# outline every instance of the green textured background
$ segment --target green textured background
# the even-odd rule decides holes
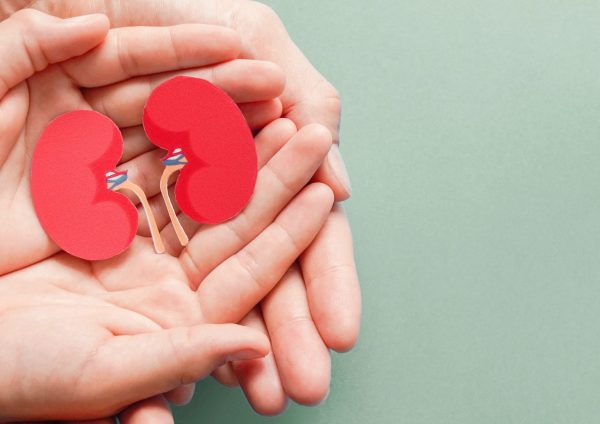
[[[256,416],[239,391],[219,387],[213,380],[201,383],[192,406],[176,409],[178,423],[480,423],[593,423],[600,419],[600,2],[579,0],[436,0],[300,0],[272,0],[267,2],[279,13],[297,43],[315,65],[341,90],[344,102],[342,147],[353,181],[354,195],[347,205],[354,232],[356,256],[363,287],[364,317],[360,343],[352,353],[333,356],[333,387],[327,403],[315,408],[293,406],[283,415],[272,419]]]

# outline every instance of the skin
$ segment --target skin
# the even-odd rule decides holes
[[[269,338],[254,329],[224,323],[241,321],[268,294],[324,226],[333,203],[333,191],[321,183],[306,184],[324,159],[331,141],[328,131],[316,124],[299,130],[287,119],[274,120],[255,137],[260,169],[255,195],[242,216],[219,226],[205,227],[192,235],[189,248],[176,255],[155,255],[150,238],[138,235],[129,250],[113,259],[91,263],[64,254],[47,237],[33,212],[29,186],[29,161],[35,141],[48,121],[64,111],[93,107],[88,98],[102,99],[107,90],[133,87],[128,98],[136,98],[135,88],[159,82],[181,68],[210,77],[236,100],[245,102],[248,121],[262,115],[253,113],[254,104],[277,97],[283,86],[280,69],[264,62],[240,61],[214,65],[237,56],[239,39],[232,30],[201,25],[184,25],[168,28],[108,29],[107,17],[96,15],[70,22],[27,9],[0,23],[0,56],[11,58],[10,66],[0,66],[0,218],[3,223],[0,271],[0,336],[5,347],[0,355],[4,371],[0,377],[0,421],[51,419],[75,420],[101,418],[122,412],[124,422],[146,419],[146,413],[155,419],[171,419],[163,393],[174,401],[186,396],[192,384],[222,362],[255,359],[269,354]],[[223,227],[237,232],[241,240],[231,245],[216,237],[210,249],[221,258],[201,279],[196,258],[204,256],[191,245],[203,230],[223,233]],[[124,167],[132,170],[131,179],[138,181],[137,169],[153,166],[145,163],[158,151],[147,151],[133,128],[125,134]],[[171,228],[162,224],[165,240],[174,237]],[[201,40],[201,47],[189,49],[190,39]],[[247,229],[257,226],[265,229],[257,236]],[[269,84],[256,77],[257,70],[267,77]],[[149,47],[144,50],[135,45],[141,40]]]
[[[276,292],[283,298],[276,305],[294,304],[295,308],[279,311],[275,308],[258,308],[246,323],[260,329],[271,329],[269,322],[286,316],[277,336],[283,340],[277,346],[287,346],[281,351],[275,350],[272,357],[243,366],[225,366],[214,374],[223,384],[234,385],[240,383],[256,412],[275,415],[285,409],[288,396],[297,402],[310,405],[320,403],[328,393],[330,380],[329,357],[322,354],[324,347],[342,352],[351,349],[358,338],[360,323],[360,290],[353,256],[350,229],[342,208],[338,203],[333,209],[320,235],[308,249],[299,262],[300,272],[305,284],[305,295],[291,298],[291,291]],[[341,103],[339,95],[333,86],[317,72],[290,38],[277,15],[265,5],[248,0],[174,0],[167,3],[160,0],[37,0],[28,3],[32,7],[63,17],[95,12],[107,13],[114,27],[124,27],[134,25],[170,25],[183,22],[192,22],[218,25],[235,29],[241,36],[240,58],[267,60],[277,64],[284,73],[286,80],[285,90],[279,97],[281,114],[300,128],[318,123],[328,129],[333,142],[325,160],[312,179],[326,183],[333,191],[337,202],[350,197],[351,190],[349,180],[338,147]],[[123,98],[114,93],[104,99],[107,108],[121,113]],[[257,114],[275,111],[278,106],[272,104],[255,104]],[[314,367],[321,372],[310,372],[302,376],[282,366],[310,371]],[[288,356],[290,351],[306,353],[294,356],[294,360],[276,360]],[[308,313],[301,318],[288,311],[305,311],[308,304]],[[25,2],[13,1],[9,8],[23,7]],[[197,229],[194,223],[187,222],[185,227],[190,231]],[[124,122],[128,125],[136,125],[140,119],[135,118]]]

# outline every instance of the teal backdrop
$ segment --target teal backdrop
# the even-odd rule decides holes
[[[210,379],[200,384],[192,406],[176,409],[177,423],[193,423],[370,424],[594,423],[600,421],[600,2],[589,0],[300,0],[270,0],[299,46],[343,95],[342,149],[353,181],[353,198],[346,204],[354,233],[356,258],[362,283],[364,308],[361,338],[354,352],[333,356],[333,384],[327,402],[313,409],[292,405],[281,417],[260,417],[251,410],[240,391],[221,387]]]

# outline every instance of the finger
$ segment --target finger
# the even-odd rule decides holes
[[[161,160],[165,153],[162,149],[153,149],[116,167],[119,171],[127,170],[129,179],[141,188],[148,197],[154,196],[160,193],[159,181],[164,169]],[[125,195],[135,204],[140,203],[136,195],[128,191],[125,191],[121,193]]]
[[[321,162],[331,142],[329,131],[320,126],[307,126],[297,133],[259,172],[254,193],[248,205],[237,217],[220,225],[202,227],[191,239],[187,247],[185,260],[189,260],[195,266],[188,268],[190,280],[197,285],[211,270],[251,241],[265,228],[269,225],[286,204],[305,186]]]
[[[19,136],[25,125],[28,113],[29,103],[28,87],[26,83],[21,83],[10,90],[4,97],[0,98],[0,176],[2,180],[0,184],[5,187],[18,187],[21,177],[20,173],[21,161],[6,162],[10,157],[11,153],[14,154],[14,145],[19,140]],[[5,189],[5,193],[9,190]]]
[[[195,384],[187,384],[179,387],[169,392],[165,393],[165,398],[171,403],[175,405],[181,406],[186,405],[191,401],[194,395],[195,391]]]
[[[142,126],[126,128],[123,132],[124,144],[124,154],[118,170],[127,170],[130,179],[140,186],[149,199],[161,192],[158,182],[164,169],[161,159],[165,154],[164,150],[156,148],[147,138]],[[261,157],[267,160],[290,138],[295,129],[290,120],[273,121],[274,125],[270,125],[255,138],[259,160],[259,166],[262,166]],[[135,205],[140,202],[134,194],[129,195],[125,193]],[[175,174],[172,183],[177,179]]]
[[[255,145],[257,153],[257,158],[258,168],[260,169],[268,163],[275,155],[296,133],[296,128],[293,122],[284,118],[279,118],[281,119],[274,120],[259,133],[255,138]]]
[[[164,204],[164,200],[156,183],[164,169],[160,160],[163,151],[157,149],[147,141],[145,134],[140,134],[139,126],[124,134],[124,143],[130,159],[119,166],[119,170],[128,169],[131,180],[141,187],[148,197],[150,208],[158,226],[161,230],[171,222]],[[290,120],[280,119],[273,122],[257,135],[255,139],[259,166],[270,159],[285,143],[295,131],[295,126]],[[151,235],[146,213],[136,196],[131,193],[124,193],[138,208],[138,234],[147,237]],[[180,245],[175,233],[172,229],[167,231],[167,246],[174,246],[168,250],[173,254],[180,254]],[[180,213],[174,194],[174,184],[178,175],[173,174],[169,183],[169,191],[175,212]],[[188,229],[190,234],[196,231],[199,225],[190,221],[183,227]],[[186,223],[182,217],[182,223]]]
[[[239,18],[235,23],[234,28],[245,37],[243,41],[245,46],[252,46],[241,54],[271,61],[280,65],[289,79],[283,97],[284,107],[289,118],[295,122],[299,128],[314,123],[322,124],[329,129],[337,141],[340,111],[339,94],[314,67],[292,40],[281,20],[271,8],[259,2],[238,2],[232,4],[233,10]],[[257,23],[260,27],[257,31]]]
[[[102,314],[102,319],[101,323],[114,335],[121,336],[128,336],[145,332],[158,331],[160,328],[157,323],[149,318],[149,317],[131,310],[128,310],[108,304],[109,305],[96,306],[91,304],[86,306],[86,312],[91,318]],[[102,299],[102,295],[97,295],[93,300],[96,298]]]
[[[231,324],[214,325],[207,324],[199,326],[176,328],[129,336],[117,336],[109,339],[96,354],[81,374],[80,380],[82,387],[89,387],[85,394],[97,404],[100,398],[114,404],[116,398],[121,407],[171,390],[183,384],[192,383],[207,375],[216,367],[228,360],[251,359],[264,356],[269,352],[268,339],[260,332],[237,325]],[[110,375],[109,380],[98,377]]]
[[[148,200],[152,213],[155,218],[157,226],[161,232],[161,236],[163,239],[163,244],[165,242],[163,233],[169,235],[168,245],[166,243],[166,251],[172,254],[168,246],[177,244],[181,247],[174,230],[168,231],[163,231],[167,225],[171,224],[171,221],[163,199],[162,194],[159,193],[148,199]],[[142,206],[138,204],[138,234],[145,237],[150,237],[151,235],[150,229],[147,218]],[[172,175],[169,181],[168,190],[173,208],[177,215],[180,211],[179,207],[176,201],[175,190],[175,183],[177,175]],[[199,225],[195,221],[193,225]],[[180,216],[180,222],[183,220]]]
[[[234,59],[239,55],[241,41],[237,33],[233,30],[225,27],[199,24],[183,24],[172,26],[125,27],[110,30],[104,42],[87,55],[72,59],[61,65],[63,69],[78,86],[85,87],[96,87],[111,84],[137,76],[204,66]]]
[[[135,126],[122,129],[123,143],[123,153],[118,168],[119,170],[128,170],[129,177],[140,186],[148,198],[151,211],[156,220],[159,230],[168,222],[168,214],[164,207],[162,196],[157,196],[160,192],[158,181],[164,169],[161,161],[164,151],[159,149],[149,141],[142,126]],[[151,234],[146,212],[140,204],[140,199],[131,193],[123,192],[138,208],[138,234],[150,238]]]
[[[322,182],[328,185],[334,192],[336,201],[342,201],[348,199],[351,195],[352,190],[349,176],[344,162],[341,155],[338,145],[334,144],[331,147],[326,159],[321,166],[315,175],[314,181]]]
[[[282,92],[285,82],[285,78],[278,67],[268,62],[238,59],[218,65],[207,67],[133,78],[129,80],[101,88],[85,89],[84,96],[93,109],[108,116],[120,127],[127,127],[140,125],[142,121],[143,108],[151,92],[156,86],[173,77],[180,75],[190,76],[207,80],[227,92],[237,103],[241,103],[265,101],[274,99]]]
[[[122,412],[119,415],[119,420],[121,424],[173,424],[174,422],[173,416],[168,401],[162,396],[157,396],[140,401],[128,407]]]
[[[123,164],[141,155],[157,148],[158,147],[151,143],[144,131],[143,127],[140,125],[135,127],[122,128],[121,131],[123,138],[123,152],[119,164]]]
[[[220,8],[220,13],[217,17],[243,35],[243,57],[258,58],[276,63],[282,68],[288,79],[283,97],[284,107],[289,117],[297,124],[299,128],[315,122],[329,128],[336,142],[339,138],[338,132],[341,106],[338,92],[312,65],[290,37],[281,21],[274,11],[261,2],[225,2]],[[214,22],[214,11],[202,3],[197,3],[184,17],[179,14],[149,14],[145,12],[152,8],[158,9],[164,7],[162,0],[154,0],[149,2],[131,3],[128,14],[113,17],[114,26],[129,26],[133,24],[156,26],[173,25],[183,22],[198,22],[207,23]],[[62,16],[71,16],[80,14],[89,9],[91,5],[74,2],[67,8],[59,8],[53,11]],[[232,22],[226,20],[231,16],[237,17]],[[41,3],[37,8],[45,8]]]
[[[339,130],[341,103],[339,94],[331,84],[317,71],[291,39],[278,16],[267,6],[258,2],[232,2],[221,7],[221,16],[234,16],[238,17],[231,24],[244,38],[242,56],[249,58],[258,58],[276,63],[287,77],[286,87],[281,98],[286,117],[290,118],[300,128],[315,123],[321,124],[329,129],[336,145],[339,141]],[[319,171],[315,181],[320,181],[330,186],[334,192],[337,202],[346,199],[351,195],[351,186],[344,163],[340,160],[339,151],[333,148],[326,162]],[[130,16],[137,16],[136,23],[150,25],[166,25],[179,23],[175,18],[135,12],[140,5],[144,10],[150,6],[145,3],[132,7]],[[212,22],[212,13],[205,10],[199,5],[190,11],[190,15],[184,19],[189,22]],[[130,20],[116,18],[114,24],[118,26],[132,25]],[[79,7],[73,7],[59,12],[64,15],[77,14]],[[163,7],[159,0],[155,0],[155,7]]]
[[[138,153],[137,157],[132,157],[134,180],[139,181],[148,197],[149,203],[159,229],[162,229],[171,222],[157,183],[163,170],[162,163],[157,158],[158,153],[149,153],[158,151],[152,145],[148,146],[145,135],[140,134],[140,130],[133,130],[124,135],[125,150],[129,150],[129,156]],[[258,161],[258,166],[262,167],[292,136],[295,132],[295,125],[287,119],[278,119],[266,126],[255,138]],[[166,245],[174,247],[168,250],[173,254],[179,254],[181,247],[175,233],[172,228],[164,232],[163,237],[167,238]],[[139,223],[138,234],[145,236],[150,236],[150,231],[147,223],[147,219],[143,208],[138,207],[138,213]],[[180,213],[174,194],[174,184],[178,175],[173,174],[169,182],[169,191],[175,212]],[[185,227],[192,235],[200,225],[191,221],[187,222],[182,216],[181,221],[186,224]],[[129,169],[131,164],[125,161],[120,168]],[[136,205],[140,202],[133,197],[129,197]]]
[[[236,374],[242,388],[250,404],[255,411],[262,415],[276,415],[282,413],[285,409],[287,405],[287,397],[284,391],[278,372],[273,354],[269,353],[266,357],[249,360],[237,361],[231,362],[232,367]],[[239,324],[261,331],[267,336],[267,330],[264,323],[259,309],[255,307]]]
[[[233,4],[235,15],[240,17],[235,23],[234,28],[244,36],[243,45],[253,47],[241,53],[246,57],[268,60],[278,64],[286,75],[286,87],[281,97],[286,117],[292,120],[299,128],[316,123],[324,126],[331,132],[334,143],[339,144],[339,129],[341,106],[339,93],[313,66],[289,36],[283,24],[275,12],[267,6],[258,2],[242,2]],[[328,184],[334,192],[336,200],[340,201],[349,197],[351,193],[350,181],[344,164],[337,148],[333,148],[314,180]],[[258,24],[260,29],[256,30]]]
[[[232,368],[231,363],[227,362],[229,363],[224,364],[216,369],[212,374],[213,378],[214,378],[220,383],[226,386],[231,388],[239,386],[239,382],[236,375]]]
[[[347,351],[353,347],[358,337],[360,326],[361,307],[360,288],[354,260],[350,228],[342,207],[338,204],[334,208],[325,223],[319,234],[309,248],[303,254],[300,261],[305,282],[310,310],[315,323],[325,343],[331,348],[337,351]]]
[[[275,358],[283,386],[287,394],[295,401],[302,404],[313,405],[322,401],[328,393],[331,375],[330,355],[313,322],[308,305],[304,283],[298,267],[294,265],[261,303],[264,318],[272,344],[273,354]]]
[[[288,142],[296,132],[294,124],[290,121],[286,119],[279,119],[266,126],[255,138],[255,144],[257,151],[257,157],[258,167],[262,169],[267,162]],[[168,252],[174,255],[179,255],[182,249],[172,225],[168,223],[161,233],[166,248]],[[191,220],[183,214],[178,214],[179,221],[188,235],[196,235],[200,224]],[[160,212],[162,216],[157,217],[157,222],[168,222],[169,220],[166,211]],[[258,184],[252,197],[255,198],[261,190]],[[237,251],[233,250],[228,256],[226,252],[224,259]],[[257,227],[255,230],[257,235],[261,228]],[[263,225],[263,228],[272,221],[272,219]],[[305,181],[308,181],[310,173],[308,173]],[[318,166],[318,158],[314,166]],[[275,215],[278,212],[273,212],[273,219]],[[175,203],[173,208],[177,209]],[[259,171],[259,181],[261,179]],[[254,225],[259,225],[255,221]],[[298,188],[299,191],[303,185]],[[213,245],[210,250],[214,249]],[[250,201],[252,205],[252,198]],[[279,210],[284,206],[282,205]]]
[[[238,105],[249,126],[252,131],[258,131],[274,120],[281,117],[282,111],[282,105],[280,99],[275,99],[258,102],[242,103]]]
[[[0,23],[0,37],[3,41],[0,45],[0,55],[3,59],[3,63],[0,67],[0,99],[4,96],[10,89],[35,73],[42,70],[52,63],[56,63],[83,54],[102,42],[109,29],[109,22],[105,15],[88,15],[65,20],[53,17],[40,12],[29,9],[23,9]]]
[[[271,225],[242,250],[225,261],[205,278],[197,291],[197,297],[203,317],[208,322],[239,322],[274,286],[293,262],[310,243],[322,225],[328,214],[332,204],[333,196],[331,190],[326,186],[318,183],[309,185],[288,205]],[[185,249],[180,258],[184,270],[189,275],[197,274],[194,262]]]
[[[280,121],[276,126],[286,127],[282,129],[286,134],[290,134],[285,141],[289,140],[296,130],[295,126],[290,120],[284,119],[278,119],[281,113],[281,103],[277,98],[269,101],[250,103],[245,103],[238,105],[245,116],[248,123],[252,130],[264,129],[271,124]],[[133,159],[152,150],[159,149],[155,145],[151,143],[144,131],[143,126],[137,126],[124,128],[121,130],[124,142],[120,164],[124,164]],[[256,144],[266,136],[259,133],[255,139]],[[282,147],[278,145],[277,149],[268,155],[268,159],[274,155],[276,150],[278,150]],[[259,158],[261,153],[257,151]],[[258,168],[262,167],[261,163]]]

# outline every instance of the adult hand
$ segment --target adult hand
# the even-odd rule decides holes
[[[58,251],[42,229],[33,210],[29,185],[30,159],[37,139],[48,122],[62,113],[77,109],[94,109],[109,116],[122,128],[125,146],[122,162],[132,173],[132,178],[142,185],[158,187],[148,168],[140,164],[151,164],[149,169],[159,170],[161,151],[153,147],[148,149],[141,124],[143,105],[153,87],[163,81],[176,75],[189,75],[204,78],[219,86],[238,102],[252,128],[261,126],[279,116],[280,104],[275,98],[283,89],[284,79],[279,69],[271,63],[251,60],[227,61],[239,55],[240,39],[231,29],[201,24],[189,24],[166,27],[145,27],[112,29],[103,40],[94,40],[98,46],[84,56],[78,56],[91,48],[81,44],[72,44],[60,33],[48,32],[43,28],[63,21],[32,10],[23,10],[2,23],[5,34],[0,45],[0,57],[11,58],[0,65],[0,184],[0,217],[3,224],[0,228],[0,240],[21,240],[18,244],[1,243],[0,248],[0,273],[18,269],[34,261],[43,259]],[[29,229],[21,241],[24,225]]]
[[[253,407],[260,413],[274,414],[282,410],[286,403],[286,394],[300,403],[313,404],[323,399],[329,388],[329,356],[322,353],[328,348],[343,351],[350,349],[357,339],[360,320],[360,294],[352,250],[350,230],[342,208],[338,205],[333,210],[319,236],[301,258],[300,269],[294,268],[287,274],[281,289],[276,291],[262,307],[263,320],[257,312],[247,320],[257,326],[268,328],[277,362],[270,358],[236,367],[237,379],[224,367],[218,374],[221,380],[233,384],[239,379]],[[340,104],[338,93],[313,67],[291,40],[278,17],[271,9],[257,2],[242,0],[215,1],[211,0],[172,0],[167,6],[162,0],[96,0],[88,3],[75,0],[36,0],[31,6],[62,16],[71,16],[98,11],[108,13],[114,26],[147,25],[170,25],[183,22],[191,22],[217,24],[235,29],[242,37],[241,57],[273,61],[280,66],[286,77],[286,86],[281,98],[283,115],[293,121],[299,129],[315,122],[324,125],[332,133],[333,144],[323,165],[315,175],[315,180],[327,183],[333,190],[337,200],[343,200],[351,194],[347,175],[337,147]],[[17,7],[24,4],[17,0],[12,3]]]
[[[242,215],[222,226],[206,227],[204,231],[236,231],[243,236],[212,248],[217,256],[227,260],[218,260],[220,271],[211,272],[197,293],[192,290],[200,281],[194,259],[206,254],[198,249],[204,236],[192,237],[190,248],[180,257],[155,256],[148,240],[140,237],[129,251],[111,261],[92,264],[70,258],[58,250],[41,229],[32,208],[29,189],[29,158],[38,135],[48,122],[62,112],[94,106],[103,112],[121,110],[113,116],[133,125],[141,118],[141,106],[152,85],[172,76],[173,72],[151,76],[139,75],[145,71],[160,72],[183,66],[225,60],[236,54],[236,37],[230,30],[198,25],[185,25],[168,28],[141,28],[112,30],[104,41],[95,38],[86,49],[86,37],[97,36],[82,30],[74,49],[64,32],[54,28],[48,30],[47,16],[25,10],[2,23],[3,35],[2,56],[14,58],[9,67],[0,68],[0,80],[4,82],[0,96],[0,125],[3,129],[0,144],[0,179],[3,189],[0,199],[3,220],[1,273],[6,274],[39,262],[36,266],[27,268],[32,282],[53,274],[59,285],[71,281],[72,291],[87,277],[97,287],[103,287],[100,298],[132,305],[133,311],[147,304],[147,312],[165,328],[194,323],[239,321],[272,287],[312,239],[321,226],[331,205],[331,192],[323,185],[311,185],[282,211],[278,213],[308,181],[326,154],[331,139],[319,126],[310,126],[298,132],[289,120],[277,120],[266,128],[256,137],[261,169],[253,202]],[[264,112],[281,89],[282,79],[277,68],[262,62],[243,60],[183,72],[210,78],[240,101],[250,123],[273,118]],[[149,146],[139,126],[124,131],[125,147],[123,166],[131,170],[131,176],[149,191],[152,172],[159,172],[158,151]],[[86,55],[53,65],[47,65],[85,52],[97,44],[96,48]],[[206,40],[190,50],[187,37]],[[253,228],[268,226],[267,230],[255,239]],[[151,287],[152,291],[136,290],[141,284]],[[173,54],[173,49],[186,48],[185,54]],[[172,234],[167,226],[163,232],[167,241]],[[83,28],[90,32],[95,28],[84,21]],[[231,294],[247,294],[231,302]],[[223,284],[237,274],[235,284]],[[110,83],[107,87],[81,89]],[[157,209],[159,196],[151,201]],[[139,303],[140,297],[155,300]],[[53,19],[54,26],[63,23],[58,19]],[[127,416],[134,421],[136,413]]]
[[[66,418],[94,418],[114,414],[128,404],[174,389],[181,384],[196,381],[227,360],[263,357],[269,350],[268,339],[259,332],[237,325],[197,325],[164,330],[155,322],[140,314],[115,305],[102,298],[102,289],[91,278],[80,278],[77,265],[63,253],[20,271],[11,272],[0,277],[0,340],[4,347],[0,353],[0,421]],[[2,165],[3,192],[18,194],[17,186],[28,178],[14,174],[16,159],[25,152],[29,123],[43,118],[28,104],[26,78],[48,66],[84,53],[101,44],[105,39],[110,24],[104,15],[94,15],[68,20],[59,19],[33,11],[25,11],[14,15],[0,24],[0,56],[12,59],[0,66],[0,100]],[[2,255],[2,265],[5,269],[14,268],[14,261],[21,262],[21,266],[32,265],[36,258],[27,263],[18,255]],[[19,247],[21,239],[2,238],[2,246]],[[23,236],[27,235],[31,223],[24,220],[20,227]],[[34,240],[25,242],[31,247],[37,245]],[[19,206],[21,199],[14,197],[14,204]],[[2,210],[7,212],[9,205],[3,204]]]
[[[3,371],[0,375],[0,422],[48,419],[89,419],[111,416],[130,404],[174,389],[182,384],[195,382],[210,373],[214,368],[228,360],[259,358],[269,353],[269,339],[258,331],[234,324],[184,326],[166,330],[150,319],[129,309],[117,306],[102,298],[102,288],[92,279],[85,278],[81,280],[54,261],[49,260],[40,267],[51,267],[58,273],[55,278],[46,279],[38,272],[16,272],[0,278],[0,340],[3,346],[0,356]]]

